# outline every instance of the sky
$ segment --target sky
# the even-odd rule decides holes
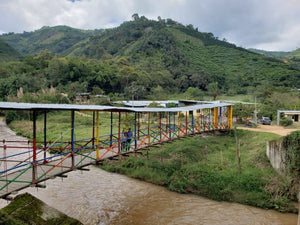
[[[65,25],[81,29],[97,29],[117,27],[125,21],[132,20],[132,14],[137,13],[151,19],[157,20],[158,16],[164,19],[170,18],[184,25],[191,24],[201,32],[211,32],[220,39],[224,39],[241,47],[248,48],[254,48],[272,51],[292,51],[300,48],[300,0],[0,0],[0,33],[6,33],[10,32],[19,33],[33,31],[45,26]]]

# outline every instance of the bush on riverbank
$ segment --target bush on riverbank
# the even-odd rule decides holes
[[[123,157],[118,161],[106,161],[99,167],[112,172],[116,172],[153,183],[165,186],[169,189],[181,193],[189,193],[198,194],[215,200],[236,202],[264,208],[272,208],[284,212],[288,211],[293,213],[297,211],[293,205],[288,192],[290,185],[288,181],[274,171],[265,155],[266,141],[274,139],[278,137],[277,135],[268,133],[258,133],[247,131],[238,130],[238,136],[240,141],[241,155],[241,174],[238,170],[238,164],[236,158],[236,146],[235,139],[232,133],[222,134],[210,134],[198,135],[174,141],[174,142],[162,145],[159,149],[151,146],[148,155],[144,152],[143,156],[138,155],[127,158]]]

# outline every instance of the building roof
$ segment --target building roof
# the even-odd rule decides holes
[[[126,107],[103,106],[99,105],[86,105],[64,104],[46,104],[28,103],[6,102],[0,102],[0,110],[56,110],[60,110],[91,111],[100,111],[123,112],[174,112],[189,111],[208,108],[223,107],[233,105],[226,103],[217,103],[200,105],[196,105],[184,107],[164,108],[148,108]]]
[[[129,100],[125,101],[117,101],[114,103],[121,104],[122,104],[129,107],[146,107],[152,103],[157,103],[157,104],[162,106],[165,107],[165,105],[169,103],[173,103],[177,104],[180,102],[177,100],[165,100],[159,101],[161,100],[155,101],[139,101],[135,100],[131,101],[132,100]]]
[[[278,110],[279,113],[292,114],[300,114],[300,111],[298,110]]]

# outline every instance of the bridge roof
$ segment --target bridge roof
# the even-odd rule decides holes
[[[60,110],[91,111],[99,111],[122,112],[172,112],[191,111],[201,109],[220,107],[224,107],[232,105],[228,103],[219,103],[205,104],[189,106],[184,107],[164,108],[146,108],[124,107],[105,106],[97,105],[86,105],[64,104],[47,104],[29,103],[7,102],[0,102],[0,110]]]

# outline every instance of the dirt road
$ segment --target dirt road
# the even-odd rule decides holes
[[[243,127],[237,127],[237,129],[249,130],[254,131],[261,132],[265,132],[274,133],[283,136],[285,136],[289,134],[294,131],[299,130],[300,130],[300,129],[287,129],[281,126],[273,125],[258,125],[258,127],[257,128]]]

